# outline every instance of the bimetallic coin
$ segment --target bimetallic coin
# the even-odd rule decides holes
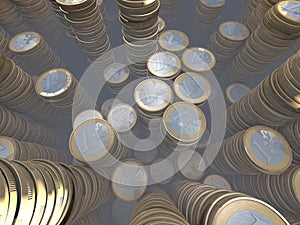
[[[106,119],[112,107],[117,104],[121,103],[122,102],[118,99],[117,99],[112,98],[107,100],[102,104],[101,108],[101,112]]]
[[[7,160],[12,160],[16,158],[16,148],[13,143],[13,142],[9,140],[9,138],[4,137],[0,137],[0,158],[9,159]]]
[[[244,96],[248,94],[251,90],[250,88],[243,84],[237,83],[233,84],[231,84],[231,85],[227,87],[226,92],[226,96],[230,102],[232,104],[238,101]]]
[[[147,67],[150,73],[154,75],[155,76],[163,78],[170,78],[176,75],[180,72],[181,68],[181,62],[179,58],[174,54],[169,52],[160,52],[155,54],[150,57],[147,63]]]
[[[8,187],[8,184],[4,175],[1,170],[1,166],[0,168],[0,224],[5,224],[7,215],[8,215],[9,201],[10,199]]]
[[[290,20],[295,22],[300,23],[300,2],[298,1],[282,1],[277,4],[277,8],[278,8],[280,13]]]
[[[299,204],[300,200],[300,189],[299,191],[300,183],[300,169],[299,167],[296,171],[292,180],[292,183],[293,189],[295,193],[296,199],[297,197],[297,201]]]
[[[84,122],[91,119],[103,119],[103,118],[102,114],[99,111],[91,109],[90,110],[86,110],[82,112],[77,115],[73,122],[73,129],[74,129]]]
[[[103,73],[103,75],[105,79],[108,83],[115,84],[119,84],[125,81],[129,76],[129,70],[127,66],[123,64],[118,63],[114,63],[106,68]]]
[[[38,33],[34,32],[24,32],[15,36],[10,40],[9,47],[13,52],[25,52],[30,50],[36,47],[41,41],[41,37]]]
[[[223,36],[229,40],[240,41],[247,39],[250,34],[249,29],[243,24],[239,22],[232,21],[228,21],[221,24],[219,28],[219,31],[222,35]]]
[[[180,31],[176,30],[169,30],[160,34],[159,39],[159,43],[162,49],[173,52],[178,52],[184,50],[189,44],[189,39],[186,34]]]
[[[214,8],[218,8],[224,6],[224,5],[226,1],[224,0],[200,0],[201,3],[208,7]]]
[[[231,186],[227,180],[223,177],[219,175],[213,174],[215,175],[210,175],[205,178],[203,182],[203,184],[204,184],[216,187],[216,188],[228,190],[232,190],[231,187]]]

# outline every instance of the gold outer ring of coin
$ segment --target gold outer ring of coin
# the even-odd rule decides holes
[[[232,84],[226,88],[226,96],[231,103],[235,103],[235,101],[232,97],[230,93],[231,93],[232,90],[236,87],[241,87],[246,90],[248,91],[248,94],[251,90],[252,89],[247,86],[243,84],[239,83],[234,83],[236,84]]]
[[[182,56],[182,59],[185,66],[186,66],[190,69],[197,72],[203,72],[208,71],[212,69],[213,69],[216,64],[216,60],[214,54],[208,50],[204,48],[198,47],[192,47],[194,48],[189,48],[185,50]],[[189,54],[191,54],[192,51],[196,51],[194,50],[201,51],[205,52],[210,55],[210,57],[211,61],[209,65],[207,65],[207,68],[198,68],[193,66],[188,62],[187,58]]]
[[[274,130],[268,127],[262,126],[254,126],[247,130],[243,138],[246,153],[251,160],[253,162],[262,169],[273,172],[281,172],[288,168],[290,166],[292,159],[292,151],[288,143],[284,137],[281,134]],[[273,134],[279,139],[283,146],[285,153],[285,155],[283,160],[280,164],[274,165],[267,164],[261,161],[254,153],[251,147],[250,142],[252,135],[257,132],[262,131],[260,130],[264,130],[269,132]]]
[[[169,135],[179,141],[188,142],[194,142],[198,140],[202,136],[206,129],[206,119],[204,114],[198,107],[193,104],[184,102],[176,102],[168,107],[164,113],[163,118],[163,123],[164,127]],[[201,126],[197,134],[192,135],[184,140],[182,140],[181,134],[176,133],[169,125],[170,115],[177,107],[184,107],[189,108],[197,113],[201,122]]]
[[[189,39],[187,35],[181,31],[177,30],[169,30],[162,32],[159,36],[159,37],[158,41],[160,46],[164,49],[168,51],[175,52],[181,51],[185,49],[189,44]],[[183,45],[178,47],[179,48],[170,48],[164,44],[163,38],[167,35],[171,34],[174,33],[175,33],[180,36],[184,39],[184,41]]]
[[[73,75],[68,70],[61,68],[56,68],[58,69],[53,69],[45,72],[41,75],[39,77],[35,85],[36,92],[41,96],[49,98],[58,96],[68,90],[74,79]],[[63,88],[53,93],[48,93],[43,90],[41,86],[43,80],[48,76],[53,73],[57,73],[58,72],[62,73],[66,76],[67,80],[67,81]]]
[[[110,65],[104,70],[103,74],[105,81],[111,84],[118,84],[122,83],[126,80],[128,79],[129,75],[129,70],[127,66],[123,64],[119,63],[115,63]],[[109,69],[114,68],[116,66],[120,67],[120,69],[116,72],[120,72],[118,71],[125,69],[126,73],[124,75],[121,80],[116,80],[118,81],[111,80],[108,74]]]
[[[73,156],[77,159],[82,159],[85,161],[91,162],[95,162],[101,159],[106,155],[109,154],[110,149],[112,148],[116,140],[114,130],[110,124],[106,121],[102,119],[92,119],[87,121],[86,121],[78,126],[71,134],[69,141],[69,144],[70,150]],[[94,124],[94,125],[99,123],[106,127],[108,135],[108,141],[104,149],[99,149],[99,150],[96,155],[88,156],[90,157],[84,156],[84,159],[83,157],[80,148],[79,150],[76,141],[77,137],[80,131],[80,130],[89,125]]]
[[[103,117],[101,113],[99,111],[91,109],[87,109],[89,110],[85,110],[78,114],[75,118],[73,122],[73,129],[74,129],[80,125],[82,123],[88,120],[93,119],[103,119]]]
[[[11,38],[10,42],[9,43],[9,49],[14,52],[16,53],[27,52],[33,49],[40,44],[42,40],[42,36],[39,33],[35,32],[23,32],[19,34],[18,34]],[[29,48],[21,49],[17,49],[14,45],[15,41],[20,37],[24,35],[27,34],[35,35],[36,39],[37,37],[37,42],[34,44],[36,45],[34,45]]]
[[[213,174],[208,176],[204,179],[203,184],[210,185],[212,185],[213,180],[218,180],[218,184],[219,182],[223,185],[226,186],[226,190],[230,190],[232,189],[230,184],[229,183],[225,178],[221,176],[216,174]],[[225,188],[220,186],[219,186],[216,188]]]
[[[250,33],[249,29],[243,24],[239,22],[235,21],[227,21],[223,23],[219,26],[219,31],[222,36],[229,40],[239,41],[243,41],[247,39],[249,37]],[[229,24],[236,24],[236,25],[241,27],[245,32],[245,35],[241,37],[237,38],[236,38],[232,36],[227,35],[224,31],[224,27]]]
[[[290,2],[298,3],[300,7],[300,2],[296,0],[292,1],[294,0],[290,0],[288,1],[281,1],[275,6],[277,11],[282,15],[292,21],[296,23],[300,24],[300,20],[298,20],[295,18],[288,15],[284,12],[282,8],[284,4],[286,4]]]
[[[151,112],[155,112],[160,111],[167,107],[173,100],[173,94],[172,90],[168,84],[163,81],[156,79],[146,79],[137,85],[134,92],[134,99],[138,106],[144,110]],[[164,97],[166,98],[163,104],[159,106],[154,107],[150,106],[144,104],[141,98],[140,94],[143,88],[152,83],[156,83],[161,85],[167,92],[168,94]]]
[[[13,140],[7,137],[1,136],[0,137],[0,143],[4,143],[8,148],[9,152],[9,154],[8,158],[5,159],[11,160],[16,159],[16,146],[14,144]],[[2,158],[3,156],[0,153],[0,155]]]
[[[174,82],[174,86],[173,84],[175,94],[183,101],[189,102],[195,104],[199,104],[204,102],[208,99],[211,94],[211,86],[209,82],[205,77],[201,75],[196,73],[188,72],[189,73],[184,73],[177,77]],[[188,77],[194,77],[194,80],[197,79],[202,81],[206,88],[204,89],[206,90],[201,90],[205,93],[200,98],[192,99],[184,95],[180,90],[180,84],[183,79],[187,78]]]
[[[9,212],[9,205],[10,197],[9,193],[8,184],[4,175],[2,172],[1,167],[0,168],[0,200],[1,198],[0,205],[0,224],[7,224],[5,223]]]
[[[294,176],[292,179],[292,182],[293,190],[297,199],[298,203],[300,202],[300,189],[299,191],[300,183],[300,168],[299,168],[295,171]]]

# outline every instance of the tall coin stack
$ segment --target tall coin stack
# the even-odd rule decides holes
[[[253,11],[254,11],[258,4],[259,4],[260,0],[249,0],[245,10],[242,16],[242,19],[241,20],[243,24],[247,24],[246,23],[248,19],[251,15]]]
[[[235,55],[245,43],[250,34],[249,30],[246,26],[239,22],[233,21],[228,21],[222,23],[219,27],[219,31],[211,35],[211,43],[209,48],[213,53],[216,58],[216,65],[213,71],[221,71]]]
[[[176,19],[178,8],[179,10],[180,0],[160,0],[161,5],[159,15],[168,23],[174,22],[173,21]]]
[[[262,126],[255,126],[245,131],[242,131],[224,141],[217,156],[211,165],[213,170],[231,175],[245,174],[252,175],[263,173],[268,174],[279,174],[288,169],[292,162],[293,153],[291,148],[285,138],[278,132],[270,128]]]
[[[104,204],[109,196],[109,182],[89,168],[85,167],[65,166],[67,165],[59,164],[44,160],[37,160],[25,162],[0,159],[0,187],[6,194],[1,206],[6,209],[3,217],[0,218],[1,224],[12,224],[16,223],[33,224],[69,224],[82,216]],[[90,182],[91,179],[95,182]],[[10,199],[14,199],[12,202]]]
[[[130,69],[133,74],[138,77],[141,76],[146,77],[147,71],[146,62],[150,56],[157,52],[158,48],[157,40],[158,32],[158,15],[160,7],[160,0],[149,0],[151,1],[144,0],[140,1],[128,0],[116,0],[119,7],[119,19],[122,25],[122,31],[123,39],[125,43],[127,51],[127,57],[130,64]]]
[[[52,126],[60,125],[61,127],[64,123],[64,117],[60,111],[51,104],[47,103],[35,93],[34,88],[34,83],[31,76],[30,76],[20,68],[11,60],[7,58],[0,54],[0,74],[1,72],[0,85],[2,91],[0,91],[0,104],[6,107],[11,110],[19,112],[28,116],[34,120],[39,122],[46,123]]]
[[[97,4],[99,7],[100,14],[102,15],[104,23],[106,27],[107,32],[109,32],[110,25],[108,16],[107,15],[106,8],[104,4],[103,0],[96,0],[97,2]]]
[[[0,146],[1,152],[0,157],[9,160],[17,160],[26,161],[34,159],[44,159],[56,162],[60,162],[69,164],[73,161],[71,155],[67,152],[61,149],[56,149],[48,146],[44,146],[36,143],[19,141],[15,139],[3,136],[0,136]]]
[[[64,66],[64,64],[58,55],[49,47],[47,43],[44,39],[38,32],[27,31],[22,33],[18,34],[11,38],[9,45],[10,50],[20,57],[26,64],[29,71],[31,75],[39,75],[46,70]]]
[[[146,194],[139,202],[135,208],[129,225],[133,225],[156,224],[162,224],[166,223],[170,225],[189,225],[182,214],[177,208],[173,202],[167,194],[167,193],[157,189],[153,189],[149,191],[151,193]]]
[[[300,167],[294,165],[289,168],[286,172],[277,176],[264,174],[260,175],[252,176],[238,176],[233,179],[234,188],[239,191],[242,191],[248,194],[258,197],[271,204],[283,213],[287,215],[292,214],[299,218],[300,202],[300,192],[299,188],[300,182]]]
[[[96,0],[76,0],[71,2],[66,0],[56,0],[59,6],[60,10],[64,13],[64,17],[67,22],[71,25],[75,39],[83,54],[85,54],[90,63],[94,63],[93,65],[98,69],[103,70],[109,65],[114,62],[114,58],[113,54],[111,50],[110,42],[103,19],[103,17],[100,13],[99,7],[97,4]]]
[[[282,126],[289,122],[299,118],[299,107],[300,102],[299,98],[300,86],[299,78],[300,66],[300,51],[298,53],[292,56],[269,76],[265,79],[254,89],[251,92],[229,107],[227,111],[227,130],[229,134],[234,134],[257,124],[269,126],[275,128]]]
[[[58,108],[65,112],[66,116],[71,117],[73,112],[74,116],[75,116],[84,110],[91,109],[92,105],[88,95],[82,87],[80,87],[78,80],[68,70],[61,68],[57,68],[44,72],[38,79],[35,85],[35,89],[37,94],[46,101]]]
[[[279,59],[281,54],[292,44],[298,39],[300,35],[299,31],[300,27],[299,9],[300,3],[299,1],[290,0],[288,1],[282,1],[277,4],[268,11],[263,19],[256,29],[247,40],[244,46],[235,57],[232,62],[227,68],[222,77],[221,83],[227,85],[233,82],[241,82],[246,83],[249,81],[254,79],[264,71],[268,65]]]
[[[289,225],[288,221],[275,209],[273,207],[266,203],[253,197],[251,197],[241,193],[233,192],[226,190],[220,190],[210,186],[188,181],[179,181],[174,183],[172,189],[172,197],[177,206],[191,225],[206,224],[204,225],[239,224],[246,224],[250,222],[254,223],[264,224]]]

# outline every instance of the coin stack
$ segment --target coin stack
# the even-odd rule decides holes
[[[299,164],[300,162],[300,142],[299,138],[300,134],[300,119],[298,119],[287,124],[279,129],[279,132],[286,138],[293,150],[293,158],[294,162]]]
[[[171,155],[174,151],[179,154],[181,151],[185,151],[188,149],[196,148],[196,143],[200,140],[206,129],[206,119],[204,113],[196,106],[190,103],[182,102],[178,102],[169,106],[164,112],[161,124],[161,134],[164,135],[164,139],[159,146],[159,151],[163,156],[167,156]]]
[[[110,123],[105,120],[101,119],[91,119],[81,124],[73,130],[69,140],[69,146],[71,153],[75,159],[83,163],[88,164],[91,166],[105,170],[105,169],[115,165],[118,162],[128,157],[128,149],[118,140],[117,135]]]
[[[153,55],[148,59],[147,63],[148,73],[148,77],[152,77],[157,78],[161,80],[169,80],[174,79],[180,74],[181,70],[181,62],[179,58],[173,53],[165,51],[163,52],[159,52]]]
[[[38,30],[47,40],[51,40],[59,38],[63,31],[62,27],[61,26],[58,22],[56,17],[52,14],[52,11],[51,11],[47,1],[45,0],[34,0],[28,1],[16,0],[12,0],[12,2],[14,2],[17,7],[18,11],[20,11],[23,16],[27,22],[27,23],[31,25],[34,30]]]
[[[137,77],[145,76],[147,72],[146,62],[150,56],[157,52],[158,48],[157,42],[158,30],[158,14],[160,7],[160,0],[144,0],[140,1],[128,0],[116,0],[119,8],[119,19],[122,25],[122,31],[123,39],[125,43],[127,51],[127,57],[130,64],[130,69],[133,75]]]
[[[236,102],[238,102],[241,98],[250,93],[251,89],[247,86],[243,84],[239,83],[235,83],[230,85],[226,88],[226,95],[225,102],[226,100],[226,105],[229,106],[235,103]]]
[[[197,72],[201,74],[201,75],[208,76],[212,74],[212,70],[213,70],[216,64],[216,59],[213,53],[210,51],[204,48],[196,47],[192,47],[194,48],[189,48],[184,51],[182,56],[183,66],[183,71],[188,72]]]
[[[158,35],[160,35],[166,28],[166,23],[162,18],[158,16]]]
[[[114,98],[110,98],[110,99],[105,100],[101,106],[101,109],[100,110],[104,118],[107,119],[109,113],[112,107],[117,104],[122,103],[119,99]]]
[[[300,167],[294,165],[289,168],[286,172],[278,176],[270,175],[263,174],[255,176],[240,176],[234,177],[233,182],[235,190],[243,191],[244,192],[260,198],[268,202],[278,209],[283,213],[287,214],[292,214],[299,218],[300,202],[300,192],[299,188],[300,182]]]
[[[247,21],[249,17],[250,17],[252,13],[260,2],[260,0],[249,0],[246,8],[242,16],[242,19],[241,20],[243,24],[246,24]]]
[[[30,76],[19,67],[11,60],[7,58],[0,54],[0,72],[1,76],[0,81],[0,87],[2,91],[0,91],[0,104],[11,110],[19,112],[28,116],[34,120],[40,122],[46,123],[52,126],[61,126],[65,124],[64,121],[65,118],[59,110],[52,105],[47,103],[36,94],[34,90],[34,83],[31,76]]]
[[[177,77],[175,81],[174,80],[173,88],[176,95],[179,100],[180,101],[189,102],[194,104],[200,107],[206,103],[211,94],[211,86],[208,80],[204,77],[199,74],[195,73],[184,73]]]
[[[227,130],[229,134],[234,134],[239,131],[247,129],[252,126],[258,124],[269,126],[275,128],[282,126],[289,122],[299,118],[300,101],[298,96],[300,91],[299,73],[300,69],[300,52],[292,56],[269,76],[265,79],[254,89],[247,95],[242,98],[237,102],[230,106],[227,112]]]
[[[130,75],[128,67],[126,65],[119,63],[114,63],[105,68],[103,75],[107,85],[108,85],[111,92],[112,93],[116,95],[127,85],[130,79]]]
[[[105,215],[105,211],[104,213],[103,207],[99,207],[99,208],[95,210],[90,212],[83,217],[79,218],[74,224],[72,220],[72,223],[70,224],[75,225],[89,225],[102,224],[106,224]]]
[[[25,31],[30,30],[30,26],[26,23],[22,15],[17,9],[16,5],[10,0],[1,0],[0,5],[0,23],[3,28],[11,34],[14,35]]]
[[[239,22],[233,21],[228,21],[222,23],[219,27],[218,32],[212,34],[211,38],[211,42],[209,48],[216,57],[216,65],[214,71],[218,72],[222,71],[222,70],[235,55],[245,43],[250,34],[249,30],[246,26]]]
[[[46,70],[52,69],[58,67],[63,67],[64,65],[60,58],[48,45],[44,39],[39,33],[28,31],[18,34],[11,38],[9,45],[10,50],[13,52],[24,61],[29,69],[30,74],[35,75],[39,75]]]
[[[208,176],[203,180],[203,184],[206,185],[212,186],[218,189],[228,190],[232,190],[230,183],[229,184],[228,180],[221,176],[216,174],[213,174]]]
[[[178,13],[177,13],[179,8],[180,2],[180,0],[160,0],[161,5],[159,15],[168,23],[169,23],[173,22],[176,18]]]
[[[158,189],[153,188],[150,192],[141,199],[137,205],[133,213],[132,218],[129,225],[134,225],[155,224],[184,225],[190,225],[185,219],[181,212],[177,209],[174,203],[170,198],[165,192]]]
[[[178,181],[172,185],[172,197],[177,206],[191,225],[204,224],[210,225],[233,224],[247,224],[251,223],[264,224],[289,225],[288,221],[275,209],[268,204],[260,200],[241,193],[233,192],[226,190],[221,190],[210,186],[188,181]]]
[[[15,139],[3,136],[0,136],[0,157],[5,159],[12,160],[16,160],[27,161],[33,159],[44,159],[56,162],[60,162],[69,164],[73,161],[70,153],[60,149],[55,149],[51,147],[47,146],[40,145],[36,143],[19,141]]]
[[[298,13],[300,2],[298,1],[291,0],[287,1],[282,1],[277,4],[268,11],[262,21],[246,41],[246,43],[236,55],[229,66],[227,68],[222,77],[221,82],[223,86],[236,82],[246,83],[253,80],[265,70],[267,66],[280,58],[281,53],[288,49],[290,45],[296,42],[300,35],[299,28],[300,30],[300,20]]]
[[[198,152],[203,152],[207,146],[210,141],[212,137],[212,134],[211,134],[209,129],[207,128],[201,138],[198,142],[196,147]]]
[[[85,110],[78,114],[73,121],[73,129],[74,129],[84,122],[91,119],[103,119],[102,113],[97,110],[89,109],[87,110]]]
[[[146,171],[142,163],[136,160],[132,159],[127,159],[117,166],[114,171],[112,175],[112,189],[114,194],[117,198],[127,202],[135,201],[142,197],[146,190],[148,182],[148,176]]]
[[[284,172],[291,165],[293,156],[291,147],[285,138],[278,132],[270,128],[262,126],[255,126],[245,131],[242,131],[227,139],[223,143],[217,156],[211,166],[216,171],[231,175],[245,174],[252,175],[263,173],[268,174],[279,174]]]
[[[134,92],[134,97],[136,105],[136,109],[139,116],[141,129],[145,130],[149,130],[150,120],[151,122],[151,127],[159,129],[162,116],[165,110],[173,101],[174,96],[172,90],[166,82],[156,79],[146,79],[138,84]]]
[[[106,10],[106,8],[103,2],[103,0],[96,0],[97,4],[99,7],[100,14],[102,15],[103,19],[107,32],[109,32],[110,25]]]
[[[59,164],[44,160],[37,160],[25,162],[4,160],[0,158],[0,182],[1,190],[5,190],[5,201],[1,202],[2,209],[5,209],[4,214],[0,219],[1,224],[12,224],[16,223],[27,224],[69,224],[73,221],[103,204],[106,202],[109,195],[109,182],[89,168],[85,167],[65,166],[67,165]],[[90,182],[91,179],[95,182]]]
[[[90,109],[92,107],[92,103],[84,89],[80,86],[78,81],[71,72],[65,69],[61,68],[57,68],[44,72],[38,79],[35,85],[36,94],[43,98],[47,102],[62,110],[68,117],[72,117],[72,113],[76,115],[80,112],[84,110]]]
[[[181,31],[177,30],[167,30],[161,33],[160,33],[158,42],[159,42],[160,49],[163,51],[169,51],[179,55],[188,47],[189,43],[189,39],[187,35]]]
[[[71,2],[67,0],[55,0],[58,4],[60,9],[64,14],[65,19],[71,26],[75,35],[75,39],[83,54],[85,54],[90,63],[92,63],[97,69],[104,70],[106,67],[114,62],[114,58],[113,54],[111,50],[110,42],[103,19],[103,17],[100,13],[99,7],[97,4],[96,0],[76,0]]]
[[[0,135],[5,136],[11,137],[16,139],[29,142],[33,142],[48,146],[57,146],[61,142],[60,138],[49,129],[28,119],[23,118],[17,114],[12,112],[1,106],[0,107],[0,116],[1,120],[0,131]]]
[[[294,218],[288,218],[288,222],[289,221],[291,225],[300,225],[300,222],[298,218],[296,217]]]

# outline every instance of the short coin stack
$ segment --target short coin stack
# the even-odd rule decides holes
[[[159,35],[159,45],[162,50],[167,51],[173,52],[179,54],[183,52],[187,47],[189,44],[189,39],[187,35],[181,31],[177,30],[166,30]]]
[[[157,41],[158,29],[158,14],[160,6],[160,0],[149,0],[151,1],[144,0],[140,1],[128,0],[116,0],[119,7],[119,19],[122,25],[122,29],[123,39],[126,45],[127,49],[127,57],[130,64],[130,69],[134,75],[139,76],[145,76],[147,71],[146,64],[149,57],[155,53],[158,49]]]
[[[239,191],[242,191],[248,194],[255,196],[268,202],[278,209],[283,213],[289,214],[291,213],[295,216],[299,217],[300,203],[300,192],[299,188],[300,182],[300,167],[294,165],[289,168],[286,172],[282,174],[277,176],[264,174],[255,176],[238,176],[234,178],[234,188]]]
[[[270,128],[262,126],[254,126],[246,131],[242,131],[224,141],[218,154],[211,166],[216,171],[230,175],[243,174],[253,175],[262,173],[269,174],[279,174],[284,172],[291,165],[292,159],[292,150],[284,137],[276,131]]]
[[[229,106],[238,101],[243,97],[248,94],[251,90],[249,87],[243,84],[239,83],[236,83],[232,84],[227,87],[225,92],[226,96],[225,101],[226,99],[226,105]]]
[[[177,206],[191,225],[203,224],[208,225],[215,224],[213,225],[232,224],[246,224],[250,222],[255,223],[264,224],[289,225],[288,221],[275,209],[271,206],[264,202],[255,198],[246,195],[241,193],[232,192],[227,190],[220,190],[213,187],[197,183],[186,181],[179,181],[174,183],[172,189],[172,197]]]
[[[153,189],[139,201],[133,213],[132,218],[129,225],[137,225],[156,224],[160,224],[179,225],[177,224],[184,225],[190,225],[185,219],[180,211],[176,207],[172,200],[170,198],[165,192],[155,189]]]
[[[250,33],[247,27],[240,22],[232,21],[223,22],[219,27],[219,30],[211,36],[211,43],[209,49],[212,51],[216,58],[216,65],[213,71],[221,71],[228,63],[240,49],[244,44],[247,38],[249,37]]]
[[[176,15],[179,13],[177,12],[180,4],[180,0],[160,0],[161,5],[159,14],[167,23],[171,23],[172,22],[176,19]]]
[[[52,69],[58,67],[63,67],[64,65],[60,58],[48,45],[44,39],[39,33],[28,31],[15,35],[11,39],[9,45],[10,50],[16,54],[28,65],[29,71],[32,75],[39,75],[46,70]]]

